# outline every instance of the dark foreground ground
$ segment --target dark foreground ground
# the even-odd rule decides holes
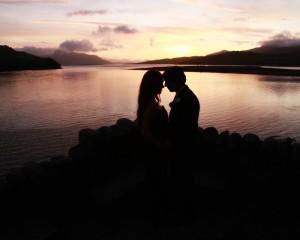
[[[273,68],[269,67],[251,66],[203,66],[199,65],[191,66],[186,65],[188,66],[179,66],[186,72],[207,72],[228,73],[239,73],[248,74],[265,75],[286,76],[300,76],[300,70],[285,69]],[[162,71],[166,70],[169,66],[162,66],[164,67],[139,68],[133,69],[136,70],[145,70],[156,69],[154,70]]]
[[[79,144],[71,149],[68,157],[57,157],[45,162],[27,164],[17,172],[10,173],[0,189],[1,228],[0,239],[45,239],[49,240],[66,239],[276,239],[297,239],[300,235],[300,198],[298,193],[300,184],[299,172],[300,146],[291,139],[278,140],[271,138],[263,141],[253,134],[242,135],[227,132],[219,133],[213,128],[199,129],[197,153],[192,159],[191,181],[183,181],[187,178],[175,179],[169,174],[154,183],[147,178],[148,155],[133,123],[125,119],[120,119],[116,125],[95,130],[86,129],[79,132]],[[170,149],[160,150],[165,160],[169,160]],[[156,169],[164,166],[160,160]]]

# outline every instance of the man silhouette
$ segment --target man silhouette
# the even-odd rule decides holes
[[[198,99],[194,93],[189,88],[186,84],[186,77],[183,69],[177,66],[175,66],[167,69],[163,74],[165,81],[165,85],[169,90],[171,92],[176,92],[174,99],[170,104],[171,109],[169,116],[169,136],[172,146],[170,167],[172,183],[171,188],[171,197],[172,201],[170,204],[172,209],[176,209],[174,219],[189,221],[194,217],[193,198],[193,177],[192,173],[193,167],[193,153],[196,147],[196,143],[198,132],[198,121],[200,106]]]
[[[188,146],[195,143],[198,131],[198,121],[200,106],[198,99],[196,96],[189,88],[186,84],[186,77],[184,71],[179,66],[175,66],[167,69],[163,74],[165,81],[165,85],[169,90],[171,92],[176,92],[175,98],[170,104],[171,109],[169,116],[169,131],[170,139],[173,145],[183,147]]]

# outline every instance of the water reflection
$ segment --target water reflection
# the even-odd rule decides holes
[[[276,135],[295,137],[300,140],[300,135],[297,129],[300,116],[300,111],[298,102],[299,96],[300,82],[296,81],[281,81],[275,77],[240,74],[198,73],[188,73],[189,84],[200,100],[201,104],[200,125],[204,127],[214,126],[221,130],[237,131],[244,134],[248,132],[256,133],[261,137]],[[289,135],[285,134],[289,131]]]
[[[0,73],[0,152],[7,151],[6,157],[0,156],[0,161],[10,161],[12,155],[14,159],[20,158],[29,159],[53,152],[66,152],[72,143],[76,142],[79,129],[87,127],[96,128],[105,125],[111,125],[120,117],[135,119],[137,104],[138,87],[145,71],[126,70],[126,67],[71,67],[59,70],[43,71],[29,71],[6,73]],[[300,141],[300,78],[289,78],[240,74],[204,73],[187,73],[187,83],[200,100],[201,108],[199,123],[202,127],[214,126],[221,130],[228,130],[243,133],[252,132],[264,137],[275,135],[295,137]],[[163,104],[169,112],[169,104],[175,95],[164,88],[161,96]],[[50,152],[45,152],[45,146],[41,143],[47,143]]]
[[[261,81],[265,81],[278,82],[285,82],[283,83],[292,82],[300,82],[300,77],[284,76],[277,76],[257,75],[257,79]]]
[[[259,76],[257,77],[261,86],[260,87],[266,89],[264,90],[268,93],[278,94],[276,95],[282,96],[286,94],[289,94],[287,95],[298,93],[300,90],[300,77],[292,77],[272,76]]]

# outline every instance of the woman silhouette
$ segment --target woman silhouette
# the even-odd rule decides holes
[[[137,117],[136,121],[143,137],[146,142],[147,143],[155,147],[161,147],[165,144],[167,136],[168,116],[167,112],[164,107],[160,105],[160,95],[164,86],[163,83],[163,78],[162,74],[158,71],[152,70],[148,70],[144,75],[141,82],[139,90],[138,103]]]
[[[164,107],[160,105],[160,95],[164,86],[162,74],[160,72],[153,70],[149,70],[144,75],[141,82],[139,90],[138,103],[137,117],[136,121],[144,141],[144,145],[142,158],[145,164],[145,178],[148,188],[146,199],[146,218],[155,223],[162,218],[165,213],[167,198],[166,194],[167,164],[165,147],[167,138],[168,114]]]

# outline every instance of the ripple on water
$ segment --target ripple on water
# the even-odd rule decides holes
[[[95,67],[79,67],[65,68],[58,71],[26,71],[0,74],[0,175],[1,168],[5,170],[19,166],[28,161],[37,161],[55,155],[67,154],[69,148],[77,143],[79,130],[83,128],[98,128],[104,125],[112,125],[118,118],[125,117],[134,119],[137,106],[137,98],[139,86],[143,71],[135,71],[127,70],[123,67],[107,68],[99,66]],[[238,74],[204,73],[187,73],[187,83],[200,100],[201,110],[199,123],[201,127],[215,126],[219,131],[227,130],[244,134],[251,132],[262,138],[275,135],[294,137],[300,142],[300,82],[292,78]],[[162,95],[162,102],[169,111],[168,105],[175,96],[164,89]]]

